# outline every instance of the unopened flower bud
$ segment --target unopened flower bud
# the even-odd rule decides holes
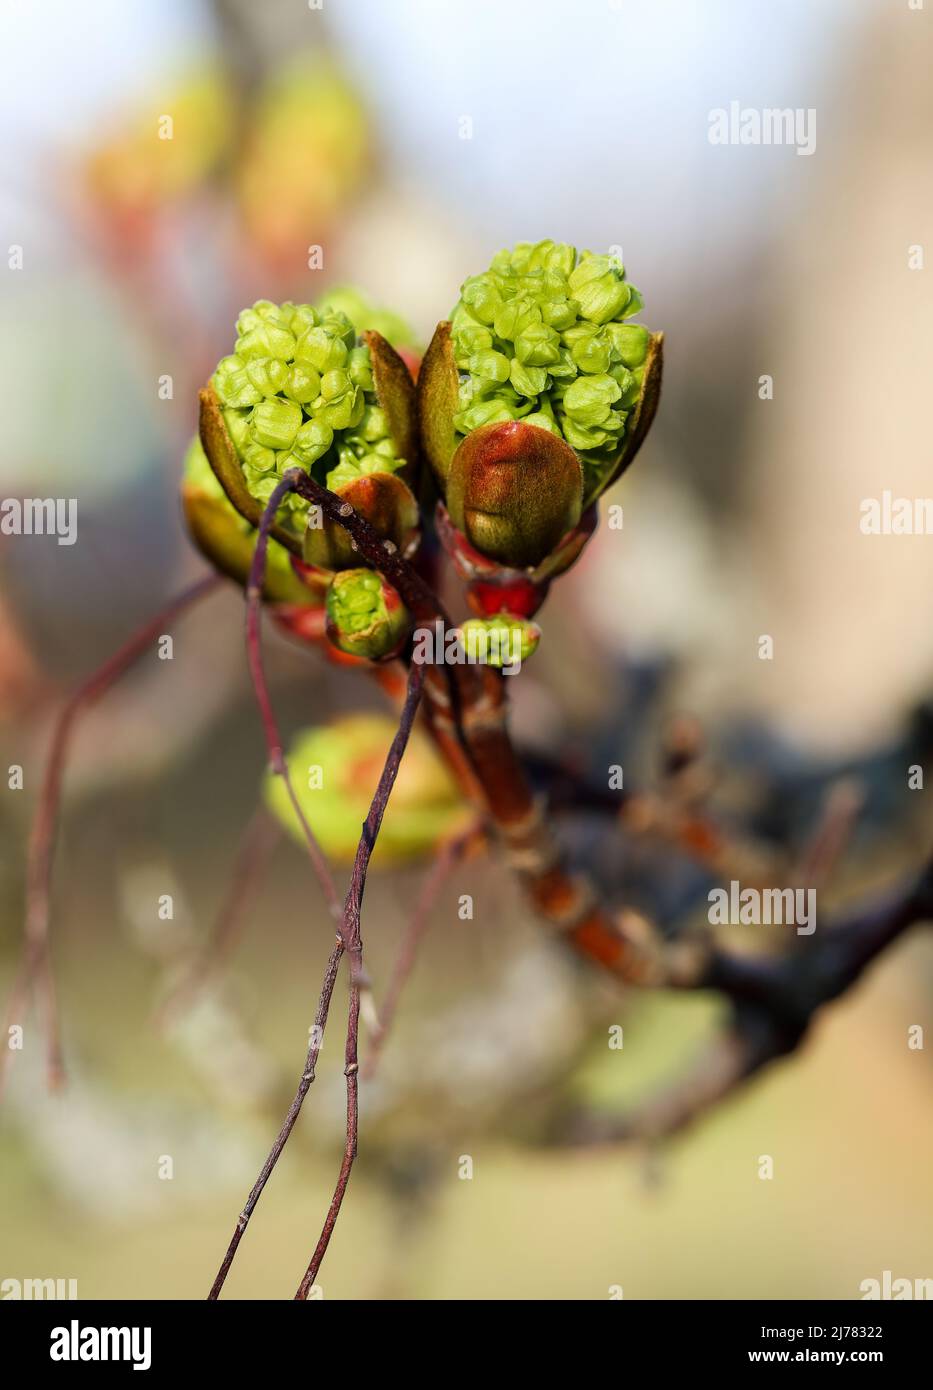
[[[373,660],[388,657],[400,649],[410,625],[410,616],[396,591],[372,569],[343,570],[335,575],[326,593],[327,637],[338,649],[351,655]]]
[[[260,300],[238,318],[237,351],[222,360],[207,391],[201,393],[201,437],[211,463],[235,509],[255,526],[282,475],[292,467],[312,472],[318,482],[332,488],[352,478],[378,473],[414,482],[418,451],[413,382],[404,363],[377,329],[367,327],[360,340],[344,305],[407,335],[396,317],[371,309],[355,291],[342,291],[342,301],[318,307]],[[272,534],[299,555],[309,513],[309,501],[294,491],[283,498]]]
[[[302,412],[300,406],[293,402],[273,397],[262,401],[254,408],[251,418],[251,433],[255,442],[268,448],[277,450],[290,448],[302,423]]]
[[[465,437],[453,457],[447,480],[446,501],[451,520],[477,550],[502,564],[519,569],[535,565],[551,551],[564,534],[575,526],[581,515],[582,473],[573,450],[556,435],[527,425],[521,420],[483,426]]]
[[[640,294],[626,281],[624,269],[613,257],[577,251],[571,246],[545,241],[520,244],[496,254],[488,270],[465,281],[449,324],[440,324],[422,364],[418,385],[422,442],[442,490],[448,489],[451,469],[463,442],[484,428],[523,420],[530,431],[544,430],[569,444],[578,462],[584,506],[589,506],[631,462],[652,421],[659,394],[661,371],[661,336],[627,321],[643,307]],[[502,358],[509,359],[508,376],[504,375]]]
[[[461,642],[470,661],[476,661],[498,668],[512,666],[524,661],[534,653],[540,641],[541,629],[534,623],[521,617],[506,613],[500,613],[488,618],[472,618],[464,622],[460,627]]]

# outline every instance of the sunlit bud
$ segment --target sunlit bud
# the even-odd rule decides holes
[[[300,404],[308,404],[316,400],[320,392],[320,375],[310,364],[295,362],[287,367],[283,384],[279,389],[290,399]]]
[[[372,659],[386,658],[400,648],[410,625],[409,614],[395,590],[372,569],[343,570],[335,575],[328,589],[326,603],[328,639],[339,649],[352,655]]]
[[[265,396],[272,396],[283,390],[289,370],[285,362],[275,358],[257,358],[246,361],[246,369],[250,382]]]
[[[296,360],[311,365],[322,376],[327,372],[345,367],[349,355],[347,345],[341,336],[334,337],[323,324],[307,330],[297,342],[294,354]]]
[[[537,564],[578,521],[581,514],[582,472],[573,450],[554,434],[516,421],[483,426],[467,435],[454,454],[447,481],[447,508],[453,523],[479,552],[510,567],[523,568]]]
[[[290,448],[302,423],[302,411],[298,404],[278,398],[262,400],[254,409],[251,419],[251,430],[254,441],[271,449],[280,450]]]
[[[296,345],[294,336],[286,329],[280,327],[268,320],[238,337],[235,347],[235,354],[244,359],[272,357],[286,361],[291,359],[294,355]]]
[[[540,642],[541,630],[536,624],[526,619],[509,614],[497,614],[489,618],[473,618],[464,622],[460,627],[461,642],[470,660],[500,668],[514,664],[517,660],[523,662],[533,654]]]
[[[253,406],[263,399],[263,393],[251,381],[247,371],[245,361],[235,355],[230,355],[220,361],[214,375],[213,384],[219,400],[223,406],[238,408]]]

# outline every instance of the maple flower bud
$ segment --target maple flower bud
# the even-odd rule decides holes
[[[559,539],[582,514],[569,500],[572,493],[585,511],[632,461],[654,417],[660,389],[662,336],[627,321],[642,309],[642,300],[616,259],[547,240],[497,252],[488,270],[465,280],[449,323],[440,323],[420,369],[418,384],[418,407],[423,447],[455,524],[479,552],[503,565],[522,568],[542,562],[545,537]],[[493,432],[509,425],[525,427],[511,436],[509,456],[517,466],[525,446],[536,456],[538,466],[511,484],[502,477],[501,435]],[[580,488],[569,488],[567,454],[575,460]],[[541,432],[567,449],[533,443]],[[499,456],[484,464],[483,449],[493,449]]]
[[[378,659],[393,655],[399,650],[410,627],[410,616],[396,591],[375,571],[367,569],[353,569],[335,574],[327,591],[326,606],[328,639],[340,650],[353,656]]]
[[[292,785],[302,810],[331,862],[351,864],[359,844],[360,828],[367,815],[397,724],[389,715],[361,713],[340,717],[330,724],[299,732],[286,753]],[[433,853],[441,842],[466,828],[475,814],[463,797],[455,779],[430,736],[417,727],[411,732],[373,854],[373,863],[386,865]],[[265,800],[272,813],[294,839],[304,846],[304,832],[282,778],[270,772],[264,779]]]
[[[390,526],[386,536],[398,545],[410,543],[414,525],[410,517],[417,507],[409,485],[415,481],[418,450],[413,383],[405,364],[375,328],[367,328],[360,337],[349,311],[380,322],[410,341],[400,319],[370,308],[358,292],[347,290],[317,306],[261,300],[239,314],[234,352],[221,360],[208,388],[201,393],[201,437],[210,462],[235,508],[255,527],[265,506],[287,469],[299,468],[330,489],[367,475],[395,477],[395,487],[370,489],[366,497],[379,495],[379,505],[370,517],[363,502],[352,503],[378,528],[383,520]],[[309,502],[294,491],[283,499],[272,534],[297,555],[302,555],[304,532],[313,521]],[[341,564],[353,560],[345,553]]]
[[[215,568],[245,587],[248,581],[258,532],[233,507],[209,463],[199,439],[195,437],[186,453],[181,490],[182,506],[188,529],[197,547]],[[296,574],[289,551],[271,537],[267,549],[263,596],[270,603],[292,605],[303,610],[308,607],[321,607],[324,593],[316,592]]]
[[[516,420],[485,425],[468,434],[454,455],[447,481],[446,503],[452,522],[478,551],[504,565],[520,569],[538,564],[579,521],[581,514],[582,472],[572,448],[555,434]]]
[[[466,651],[469,659],[500,668],[516,665],[526,660],[537,649],[541,634],[540,628],[533,622],[510,613],[500,613],[488,618],[470,618],[460,626],[461,643]]]

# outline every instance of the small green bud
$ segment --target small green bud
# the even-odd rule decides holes
[[[286,329],[279,327],[271,321],[266,321],[237,338],[235,349],[236,355],[243,359],[271,357],[287,361],[293,358],[296,344],[294,336]]]
[[[403,640],[410,624],[409,614],[395,590],[374,571],[366,569],[350,569],[335,574],[328,589],[326,598],[327,632],[330,641],[340,650],[352,655],[369,659],[381,659],[395,652]]]
[[[573,295],[579,304],[579,312],[583,318],[600,325],[619,317],[628,304],[632,292],[608,257],[591,257],[584,261],[570,277],[569,281]]]
[[[511,666],[524,661],[537,649],[541,634],[540,628],[529,620],[508,614],[498,614],[489,618],[473,618],[464,622],[460,627],[461,642],[470,660],[498,668]]]
[[[295,362],[287,367],[283,384],[279,389],[290,399],[300,404],[309,404],[318,398],[320,391],[321,378],[317,371],[307,363]]]
[[[290,448],[302,423],[302,412],[300,406],[293,402],[274,397],[260,402],[254,409],[251,419],[251,430],[254,441],[271,449],[281,450]]]
[[[541,367],[557,362],[559,358],[560,340],[558,334],[554,329],[539,321],[520,328],[514,339],[515,356],[523,365]]]
[[[262,328],[268,324],[288,329],[290,325],[285,310],[286,306],[280,307],[269,300],[259,300],[250,308],[242,310],[238,317],[236,325],[237,336],[244,336],[251,331]]]
[[[610,408],[621,396],[620,385],[609,375],[594,375],[579,378],[568,386],[563,398],[564,410],[577,426],[589,426],[608,425],[610,417]]]
[[[349,376],[353,384],[365,390],[373,390],[373,377],[368,349],[364,347],[351,349],[348,365]]]
[[[479,323],[492,326],[497,311],[501,306],[501,296],[487,275],[480,275],[467,280],[461,289],[461,297]]]
[[[327,452],[333,441],[335,431],[325,422],[318,419],[312,419],[301,426],[296,435],[293,445],[293,451],[300,460],[303,466],[308,467]]]
[[[542,367],[526,366],[516,357],[511,361],[509,379],[516,392],[523,396],[536,399],[545,389],[547,382],[547,371]]]
[[[325,324],[307,330],[298,341],[295,347],[294,354],[296,360],[311,365],[322,377],[325,373],[345,367],[349,355],[347,346],[342,337],[334,335]]]
[[[629,324],[608,324],[606,330],[614,350],[622,364],[630,370],[642,365],[647,355],[651,337],[649,331],[641,325]]]
[[[509,379],[509,372],[510,366],[509,359],[503,354],[490,348],[473,354],[468,361],[468,369],[473,376],[489,382],[503,383]]]
[[[322,404],[316,413],[317,417],[333,429],[346,429],[360,424],[365,406],[364,394],[359,388],[353,384],[347,371],[339,369],[334,369],[324,373],[321,379],[321,394]]]
[[[228,409],[223,412],[223,418],[228,431],[235,446],[241,452],[247,448],[251,441],[249,422],[249,411],[232,409]]]
[[[238,408],[253,406],[263,399],[262,393],[249,378],[244,361],[235,354],[223,358],[218,365],[213,378],[214,389],[221,404],[227,407]]]
[[[284,389],[289,370],[285,362],[275,358],[257,358],[247,361],[246,370],[250,381],[261,393],[263,397],[273,396]]]
[[[276,451],[258,443],[250,443],[243,452],[242,456],[245,469],[251,474],[259,474],[269,472],[276,468]]]

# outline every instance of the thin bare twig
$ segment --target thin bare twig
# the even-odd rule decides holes
[[[358,1041],[362,963],[361,906],[369,863],[421,699],[426,667],[416,663],[410,667],[407,696],[399,720],[399,725],[389,751],[363,830],[356,856],[344,910],[343,929],[351,969],[350,996],[345,1053],[345,1072],[347,1084],[347,1115],[345,1149],[334,1193],[320,1237],[307,1269],[295,1295],[296,1300],[305,1300],[314,1283],[326,1252],[344,1197],[357,1150],[358,1134]]]
[[[326,1250],[345,1192],[357,1145],[358,1117],[358,1037],[361,988],[363,984],[360,913],[367,867],[421,698],[426,668],[415,664],[409,673],[407,694],[395,735],[362,834],[340,923],[339,934],[326,969],[305,1066],[291,1106],[245,1204],[208,1297],[213,1301],[219,1297],[246,1227],[290,1135],[314,1077],[340,960],[346,949],[351,965],[345,1065],[347,1084],[347,1119],[345,1151],[335,1192],[315,1254],[296,1298],[306,1298]],[[296,489],[296,479],[305,476],[291,469],[272,494],[263,513],[249,581],[247,639],[251,668],[273,766],[284,776],[297,811],[275,717],[263,673],[259,635],[258,597],[262,590],[268,535],[284,496]],[[305,827],[309,848],[316,843],[309,827]]]
[[[80,715],[115,684],[150,647],[174,619],[220,586],[223,577],[210,573],[181,592],[147,622],[69,697],[56,722],[42,786],[29,840],[26,887],[26,911],[23,953],[7,1007],[7,1027],[20,1019],[30,991],[35,986],[42,1002],[46,1040],[47,1069],[50,1086],[60,1085],[64,1075],[59,1023],[49,945],[51,880],[63,779],[71,737]],[[3,1088],[12,1052],[6,1048],[0,1050],[0,1095]]]
[[[239,1218],[217,1275],[208,1296],[209,1301],[217,1300],[222,1289],[243,1235],[270,1176],[294,1127],[308,1091],[315,1078],[316,1068],[340,962],[344,952],[343,938],[338,937],[328,960],[304,1066],[296,1092],[279,1132],[252,1188]]]

